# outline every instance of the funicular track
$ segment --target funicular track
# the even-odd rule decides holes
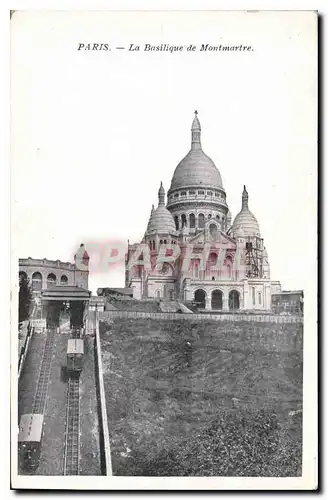
[[[80,438],[80,411],[79,388],[79,373],[69,373],[67,392],[66,415],[65,449],[64,460],[64,475],[79,475]],[[82,333],[81,329],[75,328],[70,331],[70,338],[76,339],[81,338]]]
[[[65,449],[64,464],[64,475],[79,475],[79,459],[80,437],[80,414],[79,391],[79,375],[73,375],[68,379],[67,400],[66,423]]]
[[[39,377],[36,391],[32,408],[32,413],[37,414],[44,414],[48,389],[49,380],[50,376],[54,349],[56,338],[56,329],[52,328],[47,331],[47,336],[44,348],[42,360],[39,373]]]

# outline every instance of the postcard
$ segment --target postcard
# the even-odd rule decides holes
[[[12,295],[11,368],[11,483],[13,489],[145,490],[311,490],[317,489],[317,123],[318,13],[311,11],[119,11],[17,10],[11,14],[11,290]]]

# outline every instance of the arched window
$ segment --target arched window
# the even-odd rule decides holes
[[[259,305],[261,305],[262,299],[262,295],[259,291],[258,298]]]
[[[54,273],[50,273],[47,277],[47,288],[54,288],[52,287],[56,286],[56,277]]]
[[[254,306],[255,304],[255,287],[252,287],[252,302]]]
[[[208,219],[211,219],[212,218],[212,214],[208,214]]]
[[[179,228],[179,220],[178,216],[175,216],[174,218],[176,230],[180,229]]]
[[[229,294],[229,309],[232,310],[238,310],[240,307],[240,299],[239,292],[235,290],[232,290]]]
[[[229,256],[227,256],[225,260],[226,272],[228,278],[231,278],[232,276],[232,258]]]
[[[160,240],[160,244],[163,244],[163,240]]]
[[[42,276],[40,272],[34,272],[32,276],[32,290],[35,291],[40,291],[42,288]]]
[[[213,272],[214,270],[213,268],[216,266],[218,258],[218,256],[216,253],[212,252],[209,255],[207,262],[207,270]]]
[[[212,292],[211,303],[211,308],[215,310],[221,310],[222,308],[223,299],[223,295],[221,291],[219,290],[215,290]]]
[[[199,277],[199,261],[195,260],[197,261],[193,261],[193,275],[197,280]]]
[[[216,224],[211,223],[209,227],[210,231],[210,234],[213,239],[216,239],[218,233],[218,229]]]
[[[159,298],[161,297],[161,292],[162,291],[158,290],[156,292],[156,297]]]
[[[199,214],[198,217],[198,228],[203,229],[205,225],[205,221],[204,214]]]
[[[133,277],[136,278],[142,278],[142,274],[143,266],[141,265],[137,265],[133,267]]]
[[[205,309],[206,303],[206,295],[204,290],[200,289],[196,290],[194,295],[194,299],[199,309]]]
[[[182,214],[181,217],[181,221],[182,227],[186,227],[187,225],[187,219],[185,214]]]
[[[171,265],[169,263],[165,262],[164,262],[162,266],[162,268],[160,272],[165,275],[171,275],[173,274],[173,270]]]
[[[191,228],[195,228],[195,216],[192,212],[189,216],[189,227]]]
[[[68,281],[68,277],[66,275],[62,275],[60,279],[60,284],[63,285],[67,285]]]
[[[220,221],[220,216],[218,215],[216,215],[216,220],[219,221]]]

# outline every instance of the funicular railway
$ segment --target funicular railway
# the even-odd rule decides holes
[[[47,330],[47,336],[46,340],[39,374],[39,378],[36,391],[32,409],[32,414],[43,414],[45,410],[46,401],[51,370],[53,356],[56,339],[56,328],[52,328]]]
[[[68,342],[66,334],[62,337],[60,326],[60,308],[64,304],[62,289],[60,294],[52,290],[45,291],[46,301],[57,301],[48,305],[46,310],[47,324],[46,336],[31,413],[21,415],[19,429],[18,448],[20,469],[34,473],[42,462],[42,449],[44,437],[44,426],[47,419],[46,411],[48,390],[52,369],[52,364],[55,354],[56,343],[67,342],[66,353],[66,359],[61,360],[66,367],[67,378],[66,399],[66,416],[62,471],[58,473],[65,475],[79,475],[80,443],[80,383],[79,379],[83,364],[84,346],[84,306],[90,295],[89,291],[79,289],[77,295],[72,297],[72,290],[68,291],[70,300],[83,302],[83,307],[79,304],[73,304],[71,316],[71,322]],[[67,296],[65,297],[67,305]]]
[[[64,466],[64,475],[79,475],[80,437],[80,375],[83,363],[84,345],[82,335],[84,331],[77,329],[72,329],[71,333],[71,337],[68,341],[67,352],[67,367],[68,379],[67,392],[66,415],[65,447]]]

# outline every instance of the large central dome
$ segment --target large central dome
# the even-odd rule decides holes
[[[191,149],[178,165],[174,172],[171,183],[170,191],[177,189],[188,187],[203,187],[222,188],[222,179],[219,171],[212,160],[204,153],[201,147],[201,127],[196,111],[192,126],[192,136]]]

